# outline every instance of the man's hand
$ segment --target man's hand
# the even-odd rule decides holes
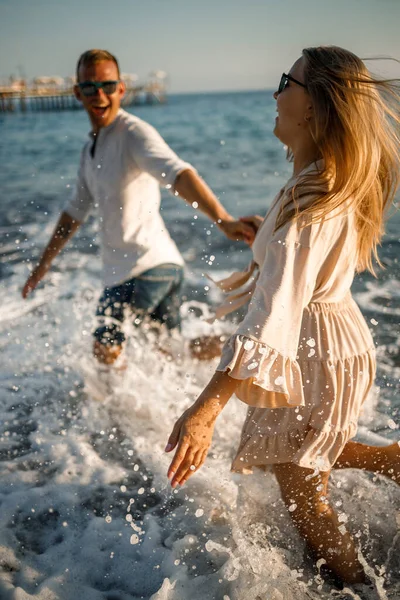
[[[207,215],[211,221],[217,224],[218,226],[229,239],[237,241],[239,240],[244,241],[250,245],[254,242],[255,233],[253,228],[250,224],[236,220],[228,213],[205,182],[199,176],[196,172],[190,169],[186,169],[179,174],[176,179],[174,185],[175,191],[189,204],[197,208]]]
[[[241,220],[235,220],[231,217],[230,219],[220,220],[217,223],[218,226],[229,239],[237,241],[244,241],[251,246],[255,237],[256,232],[252,225],[245,222]]]
[[[252,246],[256,235],[260,227],[264,220],[264,217],[263,217],[259,215],[252,215],[248,216],[240,217],[239,222],[241,222],[251,227],[253,235],[252,239],[250,241],[246,240],[245,241],[251,246]]]
[[[52,236],[44,251],[42,256],[38,264],[31,273],[22,290],[22,297],[25,299],[37,286],[49,269],[54,259],[79,227],[81,223],[64,211],[60,217]]]
[[[32,271],[25,284],[22,290],[22,296],[25,300],[29,294],[34,291],[37,286],[47,272],[47,269],[45,269],[39,265]]]
[[[254,232],[256,233],[263,222],[265,218],[259,215],[250,215],[248,216],[240,217],[240,221],[249,225],[253,228]]]

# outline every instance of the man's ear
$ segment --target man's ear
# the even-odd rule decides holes
[[[118,85],[119,86],[118,89],[121,100],[122,99],[126,92],[126,85],[124,81],[122,80],[121,80]]]
[[[78,85],[74,85],[73,90],[75,96],[78,101],[82,102],[82,98],[81,91]]]

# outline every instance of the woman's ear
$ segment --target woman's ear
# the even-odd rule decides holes
[[[310,122],[314,115],[313,108],[311,104],[307,107],[304,118],[306,120],[304,121]]]

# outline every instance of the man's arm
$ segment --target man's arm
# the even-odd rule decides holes
[[[36,288],[38,284],[48,271],[54,259],[81,225],[81,221],[75,219],[66,212],[63,212],[60,217],[52,236],[42,255],[41,259],[30,275],[23,288],[22,293],[24,299]]]
[[[190,169],[187,169],[178,174],[174,186],[175,191],[190,205],[194,204],[215,223],[229,239],[236,240],[243,240],[251,245],[255,236],[255,232],[252,226],[248,223],[241,221],[235,221],[233,217],[228,213],[205,182],[201,179],[197,173]]]

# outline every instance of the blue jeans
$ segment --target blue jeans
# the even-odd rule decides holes
[[[99,302],[96,314],[99,324],[94,333],[94,338],[102,344],[109,346],[116,344],[121,345],[126,339],[121,327],[124,319],[124,312],[128,307],[135,315],[135,325],[139,325],[145,316],[149,316],[154,321],[165,324],[169,330],[180,326],[180,290],[183,279],[183,267],[173,264],[162,264],[139,275],[117,286],[105,288]]]

